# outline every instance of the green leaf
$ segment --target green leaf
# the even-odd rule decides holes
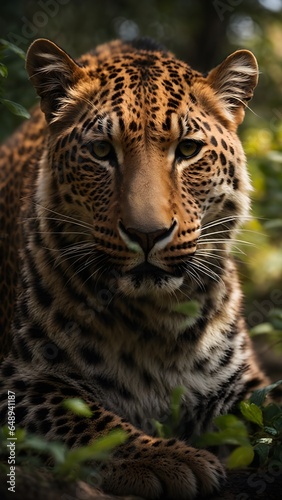
[[[282,416],[282,410],[278,405],[274,403],[271,403],[266,406],[262,408],[263,416],[264,421],[266,425],[267,425],[271,424],[273,420],[280,416]]]
[[[262,406],[262,405],[265,400],[266,395],[270,392],[277,387],[282,384],[282,380],[280,380],[272,384],[261,389],[254,391],[249,400],[249,402],[256,404],[258,406]]]
[[[262,466],[266,464],[268,459],[270,449],[270,445],[269,445],[265,443],[259,443],[254,446],[254,449],[258,456],[260,461],[260,465]]]
[[[270,160],[280,163],[282,163],[282,153],[278,151],[270,151],[267,156],[271,159]]]
[[[0,101],[3,104],[7,107],[7,109],[15,115],[20,116],[24,118],[30,118],[30,114],[29,113],[24,107],[19,104],[9,100],[1,98]]]
[[[56,463],[63,463],[65,459],[66,449],[67,451],[65,444],[57,442],[46,442],[43,438],[36,436],[27,436],[26,441],[22,444],[21,448],[26,450],[31,449],[43,453],[50,455],[54,458]]]
[[[280,385],[282,385],[282,380],[280,380],[276,382],[271,384],[265,388],[267,394],[272,391],[272,390],[276,388]]]
[[[165,438],[165,434],[164,425],[157,420],[153,419],[152,418],[152,422],[156,430],[158,437],[163,438]]]
[[[240,445],[245,446],[250,444],[248,434],[248,430],[244,422],[243,422],[234,415],[230,414],[219,416],[214,419],[215,424],[219,429],[219,431],[207,433],[203,434],[200,438],[197,443],[200,446],[211,446],[227,444],[236,445]]]
[[[230,469],[245,467],[251,464],[253,460],[254,456],[254,451],[251,445],[247,446],[241,446],[235,449],[228,458],[227,461],[227,467]]]
[[[260,408],[255,404],[248,401],[242,401],[240,404],[240,409],[242,414],[246,419],[247,420],[252,422],[255,423],[261,427],[263,427],[263,417],[261,408]]]
[[[245,424],[237,417],[235,415],[229,414],[225,414],[227,415],[221,415],[215,418],[214,422],[219,429],[222,430],[233,428],[236,428],[237,431],[239,428],[242,434],[247,436],[248,434]]]
[[[249,441],[248,437],[244,434],[244,435],[237,432],[236,428],[230,428],[232,429],[227,429],[217,432],[212,432],[203,434],[198,440],[196,444],[201,447],[212,446],[218,446],[227,444],[230,445],[240,445],[245,446],[249,445]]]
[[[2,78],[7,78],[8,74],[8,70],[6,66],[2,63],[0,63],[0,76],[4,77]]]
[[[158,437],[166,439],[173,437],[174,433],[174,429],[172,424],[170,424],[162,423],[156,420],[152,419],[152,422],[155,427]]]
[[[266,322],[257,325],[250,330],[250,334],[254,336],[257,335],[262,335],[264,334],[273,332],[273,325],[270,323]]]
[[[273,438],[269,437],[263,437],[261,438],[257,438],[256,440],[258,445],[259,444],[266,444],[271,445],[273,441]]]
[[[89,460],[103,460],[107,458],[114,448],[124,443],[128,438],[127,433],[122,430],[113,430],[107,435],[96,439],[92,444],[76,449],[70,450],[67,454],[64,462],[58,467],[56,472],[60,475],[65,475],[72,472],[72,469],[80,464]]]
[[[261,389],[259,389],[254,391],[249,399],[249,403],[253,403],[260,407],[262,406],[265,400],[266,394],[267,394],[265,388]]]
[[[7,41],[8,40],[0,39],[0,48],[3,49],[7,49],[16,54],[20,57],[25,60],[25,52],[17,46],[12,43]]]
[[[278,329],[276,330],[281,330],[282,328],[282,310],[280,309],[272,309],[269,314],[269,317],[274,328]]]
[[[280,416],[274,420],[273,425],[277,431],[280,431],[278,432],[282,433],[282,415]]]
[[[82,399],[78,398],[71,398],[64,401],[63,404],[64,407],[69,410],[73,413],[82,417],[90,417],[92,416],[92,412],[89,407]]]
[[[278,431],[275,428],[266,426],[265,425],[264,430],[265,432],[273,436],[277,436],[278,435]]]
[[[280,309],[274,308],[276,309],[273,309],[269,312],[269,316],[271,319],[274,318],[280,319],[282,322],[282,309]],[[281,226],[282,224],[282,218],[281,220]]]
[[[178,425],[180,420],[181,406],[182,397],[185,393],[187,389],[183,386],[177,386],[173,391],[171,397],[171,413],[173,425],[176,426]]]
[[[59,464],[64,463],[67,451],[67,447],[62,443],[56,442],[52,443],[49,443],[50,447],[50,453],[53,457],[55,461],[56,464]]]
[[[164,438],[168,439],[174,436],[174,430],[173,425],[167,424],[162,424]]]
[[[31,448],[37,451],[44,452],[48,452],[49,450],[49,443],[45,441],[44,442],[44,438],[32,435],[27,437],[22,447],[25,449]]]
[[[191,317],[196,317],[198,314],[200,309],[200,305],[198,301],[185,301],[187,302],[182,302],[173,307],[172,311],[175,312]]]
[[[221,432],[207,432],[200,436],[196,443],[197,448],[198,447],[217,446],[219,446],[225,444],[226,444],[226,436]],[[240,444],[236,439],[234,443],[234,441],[232,438],[232,442],[227,444],[234,444],[236,445]]]
[[[3,435],[4,439],[8,439],[6,438],[10,437],[10,432],[7,425],[6,425],[1,428],[1,432]]]
[[[17,428],[15,433],[15,437],[17,440],[17,444],[18,444],[24,441],[26,437],[26,430],[22,428]]]

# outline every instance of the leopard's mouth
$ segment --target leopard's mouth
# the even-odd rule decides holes
[[[118,286],[121,292],[128,296],[149,296],[160,297],[174,292],[182,286],[184,278],[183,277],[183,272],[179,270],[175,270],[175,272],[168,272],[159,267],[147,262],[143,262],[121,275],[118,281]]]
[[[132,278],[135,278],[139,280],[149,278],[153,279],[162,277],[167,276],[168,273],[166,272],[162,269],[161,268],[147,262],[143,262],[143,263],[136,266],[126,273],[127,274],[132,276]]]
[[[183,271],[179,266],[174,269],[170,272],[166,271],[159,267],[148,262],[143,262],[130,270],[126,274],[138,280],[150,279],[154,280],[159,279],[167,279],[170,277],[174,277],[179,278],[183,276]]]

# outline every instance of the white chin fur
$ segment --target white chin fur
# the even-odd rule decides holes
[[[129,276],[123,276],[118,278],[118,288],[124,295],[133,297],[144,296],[154,296],[159,297],[162,295],[169,295],[173,293],[181,287],[183,283],[184,279],[183,277],[168,277],[168,279],[155,284],[154,279],[148,278],[142,279],[141,283],[136,287],[134,279]]]

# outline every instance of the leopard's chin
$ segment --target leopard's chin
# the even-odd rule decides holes
[[[184,278],[179,272],[179,275],[172,275],[159,268],[148,263],[144,263],[135,267],[130,271],[118,278],[118,288],[124,295],[134,297],[150,296],[159,298],[161,297],[168,296],[176,292],[183,284]]]

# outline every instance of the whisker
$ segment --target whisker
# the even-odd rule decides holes
[[[233,244],[233,242],[255,247],[256,245],[253,243],[248,241],[237,239],[233,239],[206,239],[206,241],[202,241],[197,243],[197,245],[203,245],[209,243],[213,243],[217,244],[224,243],[229,243]]]
[[[232,254],[236,254],[237,253],[242,255],[246,255],[246,254],[243,250],[238,247],[234,246],[232,246],[231,251]],[[222,253],[226,254],[226,249],[213,247],[214,248],[209,248],[210,251],[211,249],[213,253],[217,252],[218,253]],[[197,248],[196,253],[197,254],[200,252],[205,251],[205,248],[204,250],[200,249]]]
[[[81,250],[94,249],[97,245],[93,242],[87,242],[81,241],[83,242],[74,242],[73,244],[69,245],[62,250],[58,249],[54,249],[57,251],[62,255],[70,253],[74,251]]]
[[[72,219],[63,218],[66,216],[61,216],[63,217],[44,217],[44,220],[48,220],[60,222],[60,223],[71,224],[81,227],[85,229],[93,231],[93,226],[89,225],[91,224],[84,223],[80,221],[74,219],[70,220]],[[31,220],[37,220],[37,217],[30,217],[25,219],[26,221]],[[89,235],[89,231],[88,233],[83,233]],[[66,231],[60,231],[64,233]]]
[[[97,270],[96,268],[95,271],[89,275],[89,277],[83,282],[82,286],[83,286],[91,279],[102,270],[102,272],[99,277],[98,275],[96,279],[97,282],[102,279],[101,278],[103,275],[107,270],[104,266],[100,266]],[[104,256],[104,260],[106,258],[107,256]]]
[[[81,241],[83,242],[75,242],[61,249],[54,248],[46,246],[41,247],[49,251],[56,252],[59,254],[59,258],[66,255],[73,254],[80,252],[82,253],[89,250],[94,249],[96,245],[95,244],[94,242],[87,242]]]
[[[191,261],[187,262],[186,263],[183,259],[182,261],[185,265],[185,270],[189,276],[189,277],[193,279],[198,286],[204,291],[205,289],[205,287],[199,275],[196,270],[192,268],[191,263]]]
[[[222,280],[217,274],[205,265],[203,264],[201,260],[199,260],[199,261],[195,259],[194,261],[194,258],[192,263],[194,267],[195,266],[199,272],[201,272],[217,282],[221,282]]]
[[[195,282],[199,287],[201,290],[205,291],[206,288],[198,273],[195,269],[190,266],[189,265],[189,269],[187,266],[187,270],[189,274]]]
[[[37,231],[33,234],[39,234],[56,235],[58,234],[63,235],[79,235],[88,236],[90,235],[84,232],[76,231]]]
[[[215,268],[222,270],[222,267],[212,262],[210,262],[207,260],[201,258],[193,257],[193,260],[197,261],[195,262],[205,265],[202,263],[205,263]],[[207,265],[206,267],[208,268]]]
[[[57,220],[65,222],[70,222],[79,225],[83,224],[83,227],[90,229],[93,229],[93,226],[91,224],[81,221],[76,218],[56,211],[52,209],[45,207],[37,202],[34,204],[38,207],[39,207],[48,212],[56,215],[59,216],[59,219],[54,218],[52,219]],[[45,216],[44,218],[48,220],[47,216],[46,218]]]
[[[96,256],[96,258],[92,258],[89,262],[88,260],[88,265],[85,266],[85,263],[78,269],[74,271],[73,275],[69,278],[66,284],[68,284],[70,281],[74,276],[78,276],[81,271],[86,269],[88,267],[90,268],[95,261],[98,260],[99,264],[104,260],[106,260],[107,256],[106,255],[104,256]],[[84,286],[86,282],[94,276],[94,275],[98,273],[101,268],[102,267],[99,268],[94,270],[89,276],[82,284],[82,286]],[[67,269],[69,270],[71,266]]]
[[[208,233],[203,233],[199,236],[198,240],[202,239],[210,235],[215,235],[229,232],[230,230],[230,228],[227,229],[218,231],[216,231]],[[262,233],[258,231],[246,229],[240,229],[240,232],[244,232],[257,234],[261,235]]]
[[[85,258],[89,255],[90,256],[93,254],[88,251],[86,252],[75,252],[74,254],[66,256],[59,256],[57,260],[57,265],[56,263],[55,268],[66,263],[67,261],[75,258],[76,257],[77,257],[75,261],[71,263],[69,267],[68,266],[67,271],[78,262],[83,258]],[[100,256],[97,256],[97,260],[99,257]]]
[[[226,216],[222,218],[218,219],[215,220],[202,225],[202,229],[204,229],[209,228],[214,226],[219,225],[225,222],[229,222],[237,219],[237,220],[242,218],[242,216],[238,215],[239,216],[234,215]],[[244,216],[244,221],[251,220],[255,219],[254,218],[253,216]]]
[[[195,257],[204,256],[209,257],[214,259],[219,260],[225,261],[226,260],[226,256],[222,255],[214,255],[214,254],[210,252],[206,252],[203,250],[196,250],[195,254]]]

